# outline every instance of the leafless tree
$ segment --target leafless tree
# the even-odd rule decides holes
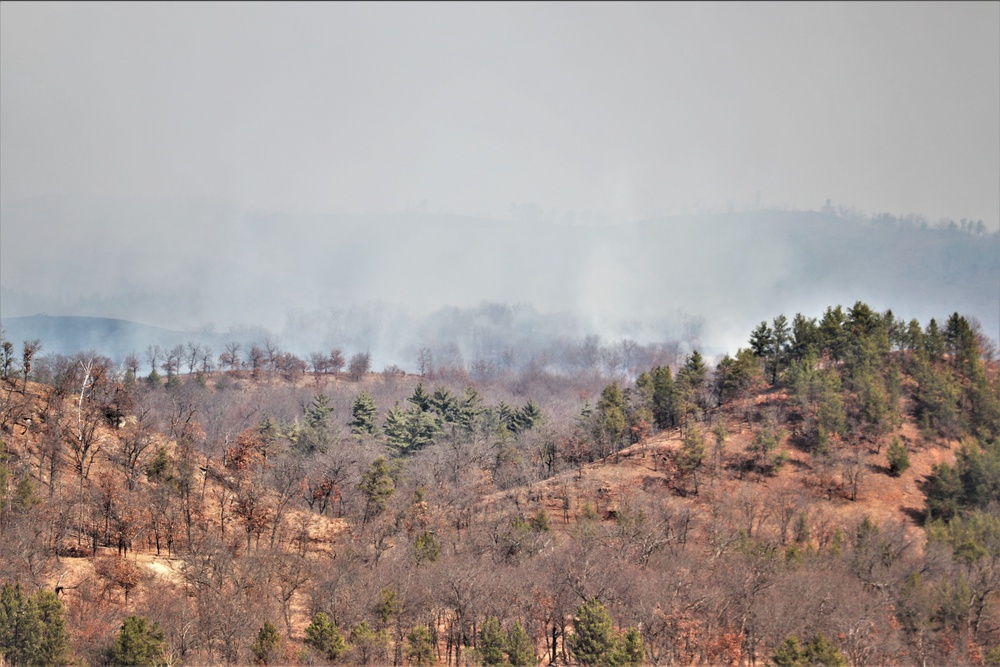
[[[233,371],[239,370],[242,364],[240,356],[241,347],[240,343],[233,341],[226,343],[224,351],[219,355],[219,363],[220,367],[229,369]]]
[[[159,345],[150,345],[146,348],[145,357],[152,371],[156,371],[158,367],[158,361],[162,355],[162,351]]]
[[[349,365],[348,370],[352,380],[359,381],[365,374],[369,372],[371,364],[371,355],[367,352],[358,352],[352,356]]]
[[[199,344],[189,340],[186,344],[186,349],[185,360],[188,366],[188,373],[192,374],[197,366],[202,357],[203,353],[202,347]]]
[[[24,383],[22,387],[22,395],[25,392],[27,383],[31,370],[33,360],[42,347],[42,343],[38,338],[31,340],[25,340],[23,344],[22,359],[22,372]]]

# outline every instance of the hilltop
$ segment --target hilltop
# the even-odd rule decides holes
[[[3,436],[0,579],[33,591],[58,591],[75,659],[99,664],[127,615],[158,622],[171,660],[193,664],[260,661],[262,628],[271,623],[276,643],[264,652],[271,663],[316,663],[335,657],[315,639],[325,613],[345,641],[339,659],[353,664],[479,661],[524,631],[541,662],[581,662],[581,606],[595,600],[609,615],[630,659],[657,664],[770,662],[794,635],[804,646],[819,636],[850,663],[917,661],[955,664],[991,661],[999,611],[991,577],[1000,558],[993,470],[1000,469],[998,370],[985,339],[959,314],[921,327],[856,304],[851,309],[829,308],[821,320],[775,318],[752,331],[747,348],[709,368],[696,351],[670,365],[651,366],[631,381],[590,372],[572,376],[509,373],[478,382],[452,369],[353,375],[241,362],[224,371],[139,375],[94,356],[33,358],[27,384],[13,354],[4,368],[0,420]],[[519,662],[526,653],[514,650],[504,661]]]

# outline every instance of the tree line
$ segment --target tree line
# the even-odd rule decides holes
[[[464,376],[415,377],[399,373],[363,374],[354,381],[317,368],[315,382],[288,382],[277,367],[176,371],[154,380],[95,355],[45,357],[33,341],[19,354],[4,340],[0,467],[0,647],[9,664],[325,663],[378,664],[756,664],[997,663],[998,620],[1000,420],[997,369],[990,343],[970,320],[954,313],[943,324],[904,322],[859,302],[850,308],[831,307],[819,318],[777,316],[752,330],[746,347],[712,365],[696,351],[639,373],[632,382],[598,373],[573,379],[537,373],[477,385]],[[956,463],[935,465],[923,486],[927,500],[916,536],[902,519],[847,518],[836,509],[863,505],[879,481],[909,475],[908,458],[958,442]],[[635,485],[609,486],[598,476],[603,467],[643,470]],[[90,575],[78,578],[67,563],[87,561]],[[167,570],[155,575],[144,563],[157,556]]]

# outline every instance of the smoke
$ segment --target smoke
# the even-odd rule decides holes
[[[372,352],[375,364],[395,364],[412,370],[420,348],[460,357],[465,365],[514,358],[557,358],[559,340],[570,347],[594,335],[606,346],[626,339],[642,345],[671,342],[711,355],[737,351],[755,324],[778,314],[819,316],[826,306],[864,301],[879,311],[892,307],[897,317],[942,318],[956,310],[981,320],[990,336],[1000,329],[998,238],[969,223],[936,229],[915,218],[860,218],[832,213],[765,211],[665,218],[630,224],[584,226],[538,221],[528,223],[420,213],[385,216],[323,216],[264,214],[203,200],[158,201],[46,198],[4,207],[3,296],[0,313],[5,319],[38,313],[120,318],[179,332],[198,332],[243,340],[265,335],[299,355],[334,348]]]

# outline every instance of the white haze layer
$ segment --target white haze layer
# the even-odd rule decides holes
[[[412,313],[412,321],[385,314],[386,348],[410,346],[393,327],[414,326],[443,307],[475,308],[483,302],[529,304],[541,314],[564,317],[568,334],[658,340],[687,337],[732,352],[758,320],[861,299],[923,319],[969,308],[995,338],[1000,327],[1000,280],[993,285],[995,263],[941,289],[916,274],[871,273],[864,261],[896,266],[882,237],[877,261],[845,243],[806,257],[793,227],[766,225],[757,214],[775,209],[836,212],[851,221],[858,211],[979,221],[987,232],[1000,227],[1000,3],[294,3],[1,3],[0,25],[0,315],[81,314],[120,317],[178,329],[264,326],[291,339],[314,327],[316,345],[352,307]],[[834,263],[860,261],[857,273],[882,284],[858,284]],[[715,224],[727,212],[743,215],[739,223]],[[923,277],[948,275],[940,265]]]

